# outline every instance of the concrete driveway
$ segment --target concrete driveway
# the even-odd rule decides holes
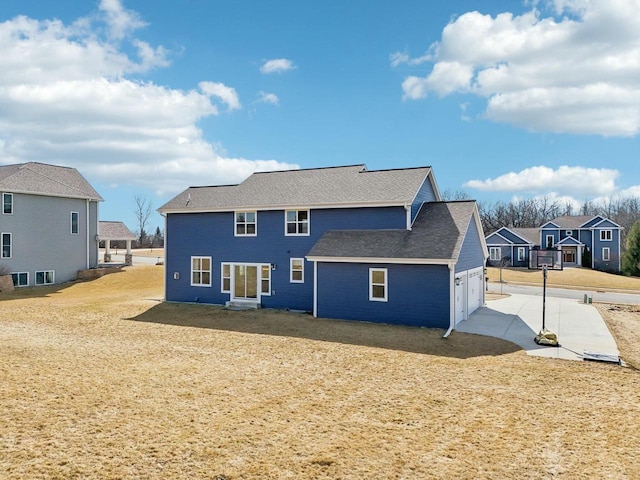
[[[542,296],[513,294],[509,297],[490,301],[457,326],[456,331],[497,337],[510,341],[522,347],[530,355],[576,360],[583,360],[586,352],[618,357],[619,353],[617,346],[604,321],[593,305],[586,305],[574,299],[546,297],[546,311],[545,320],[546,328],[557,334],[560,347],[547,347],[536,344],[534,338],[542,328]]]

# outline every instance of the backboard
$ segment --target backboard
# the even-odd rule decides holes
[[[530,253],[529,269],[537,269],[542,270],[545,265],[548,270],[563,270],[562,254],[562,250],[531,250]]]

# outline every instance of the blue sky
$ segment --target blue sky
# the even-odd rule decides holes
[[[440,190],[464,190],[473,198],[487,202],[544,196],[577,204],[640,195],[640,0],[475,1],[292,1],[118,0],[74,1],[2,0],[0,16],[0,164],[36,161],[77,167],[106,199],[100,208],[102,220],[123,220],[135,230],[133,195],[149,198],[155,209],[188,186],[237,183],[256,170],[318,167],[365,163],[371,170],[432,165]],[[161,216],[153,214],[152,225],[162,225]]]

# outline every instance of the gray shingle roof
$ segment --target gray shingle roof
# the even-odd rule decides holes
[[[512,231],[524,239],[528,241],[533,244],[538,244],[540,239],[540,230],[537,228],[511,228]]]
[[[98,230],[98,234],[101,239],[118,240],[136,240],[135,236],[126,226],[122,221],[99,221]]]
[[[401,230],[336,230],[326,232],[309,252],[308,257],[413,259],[449,261],[458,259],[462,245],[476,207],[475,201],[454,201],[450,202],[430,202],[423,205],[415,221],[411,231]]]
[[[556,218],[551,221],[563,229],[576,229],[593,218],[593,216],[584,215],[580,216],[561,216]]]
[[[0,166],[0,190],[6,192],[88,199],[95,201],[102,201],[103,199],[76,169],[33,162],[21,164]]]
[[[431,167],[387,170],[368,171],[364,165],[350,166],[254,173],[239,185],[189,188],[162,206],[159,211],[169,211],[253,209],[294,206],[305,206],[314,207],[337,205],[378,205],[411,203],[423,182],[428,178]]]

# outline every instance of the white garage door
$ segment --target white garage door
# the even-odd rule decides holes
[[[482,268],[467,271],[467,303],[468,307],[467,312],[467,317],[482,305],[483,291],[483,268]]]

